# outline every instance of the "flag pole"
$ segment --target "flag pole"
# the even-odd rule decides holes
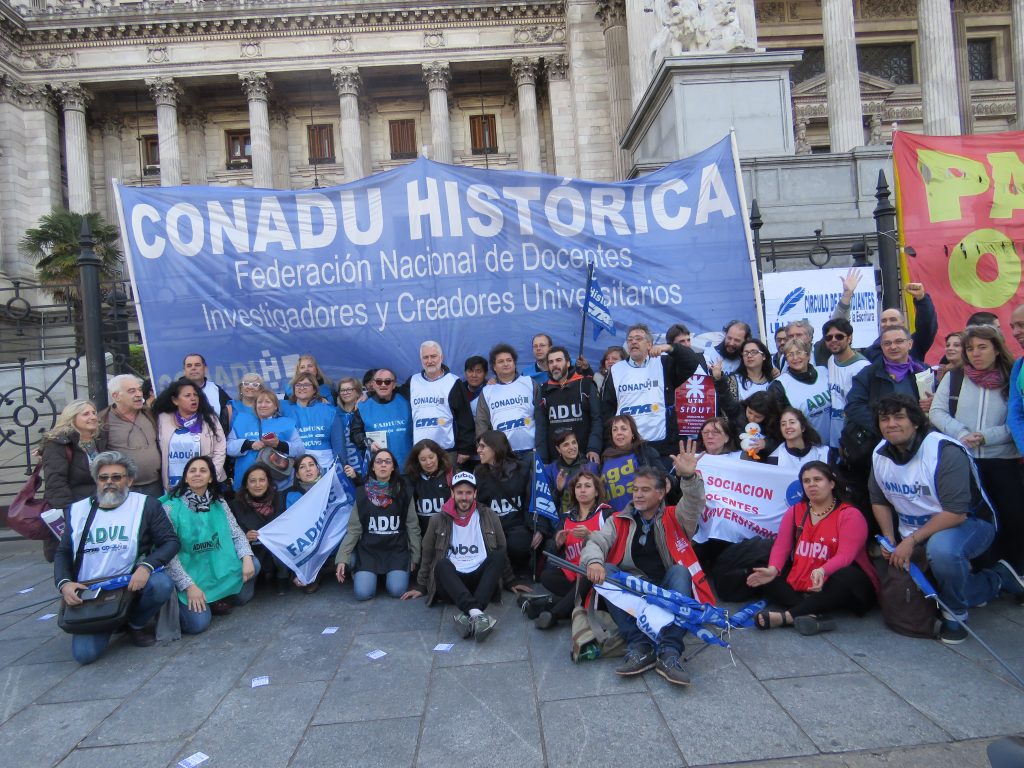
[[[587,279],[585,291],[585,299],[582,314],[580,338],[577,359],[583,355],[584,349],[585,329],[587,317],[587,311],[590,301],[590,295],[593,279],[595,267],[595,263],[589,263]]]

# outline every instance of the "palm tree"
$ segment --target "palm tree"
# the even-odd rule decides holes
[[[79,290],[79,273],[77,261],[80,251],[80,240],[83,215],[57,208],[41,217],[36,227],[28,229],[19,243],[20,254],[36,261],[37,274],[44,289],[60,302],[77,302]],[[95,211],[84,215],[92,232],[95,253],[100,259],[100,280],[119,278],[121,254],[118,244],[119,234],[116,228],[108,223]]]

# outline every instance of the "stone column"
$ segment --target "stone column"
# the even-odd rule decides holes
[[[959,117],[962,133],[969,134],[974,133],[970,86],[970,82],[966,12],[964,0],[953,0],[953,24],[955,51],[955,66],[959,112]]]
[[[931,135],[958,135],[961,131],[954,53],[953,23],[949,0],[918,0],[918,50],[920,63],[923,122],[924,133]]]
[[[1024,0],[1011,0],[1012,20],[1011,32],[1012,44],[1012,78],[1014,82],[1017,108],[1016,118],[1016,126],[1018,130],[1024,130]]]
[[[431,122],[432,147],[431,158],[438,162],[452,164],[453,156],[448,99],[448,89],[451,78],[448,62],[434,61],[422,65],[423,77],[428,88]]]
[[[614,168],[614,178],[620,180],[625,178],[631,167],[631,158],[617,146],[628,124],[632,110],[630,88],[629,53],[625,6],[625,0],[598,0],[597,15],[603,25],[605,44],[605,58],[607,67],[610,110],[610,125],[612,136],[612,157]]]
[[[269,115],[271,132],[272,170],[273,185],[275,189],[286,190],[291,188],[291,174],[290,159],[288,149],[288,120],[290,115],[286,108],[279,104],[275,104],[269,108]]]
[[[351,182],[366,176],[363,160],[363,144],[359,105],[359,96],[362,83],[358,68],[352,66],[336,67],[331,70],[339,98],[340,106],[340,123],[341,153],[345,182]]]
[[[553,56],[546,56],[544,62],[552,118],[554,173],[566,177],[579,177],[579,170],[577,153],[575,116],[573,108],[571,88],[568,79],[568,61],[564,54]]]
[[[250,136],[252,147],[252,175],[254,188],[273,188],[273,167],[271,153],[271,143],[268,106],[268,98],[272,84],[265,72],[251,71],[238,75],[248,101],[250,124]]]
[[[89,151],[85,112],[86,106],[92,99],[92,95],[79,82],[62,82],[54,89],[63,110],[65,134],[65,147],[68,193],[68,207],[71,212],[84,214],[92,211],[91,182],[89,167]]]
[[[541,173],[540,152],[540,136],[538,118],[536,92],[536,84],[539,61],[535,58],[517,57],[512,60],[511,73],[517,87],[518,103],[518,116],[521,152],[520,170]]]
[[[116,201],[114,193],[113,182],[114,178],[120,180],[124,171],[124,163],[122,141],[122,132],[124,128],[123,118],[119,115],[109,113],[99,120],[98,125],[102,138],[104,187],[106,198],[106,217],[108,222],[113,223],[118,222]]]
[[[182,89],[171,77],[147,78],[145,81],[156,104],[160,167],[161,186],[177,186],[182,184],[180,149],[177,114],[177,103],[182,93]]]
[[[822,0],[822,19],[830,144],[831,152],[845,152],[864,144],[863,124],[856,49],[852,0]]]
[[[184,120],[186,135],[186,161],[189,183],[193,185],[204,185],[208,183],[208,171],[205,136],[205,127],[207,120],[207,114],[200,110],[188,110],[184,115]]]
[[[372,172],[372,164],[370,134],[370,121],[371,105],[363,99],[359,103],[359,121],[361,133],[361,152],[364,174],[367,175]]]

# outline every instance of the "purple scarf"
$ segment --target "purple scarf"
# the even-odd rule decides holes
[[[910,374],[925,370],[927,366],[910,357],[905,363],[895,363],[883,358],[885,370],[895,382],[901,382]]]
[[[997,390],[1006,387],[1006,379],[1001,369],[995,367],[985,370],[979,370],[969,365],[964,365],[964,374],[977,386],[984,389]]]

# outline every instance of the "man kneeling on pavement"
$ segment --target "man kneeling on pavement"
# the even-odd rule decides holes
[[[488,507],[478,507],[476,503],[476,478],[471,472],[458,472],[451,478],[452,498],[445,503],[440,513],[432,516],[423,538],[421,562],[417,572],[417,586],[403,594],[401,600],[414,599],[426,594],[428,607],[439,598],[455,604],[459,608],[453,619],[457,630],[463,639],[473,635],[478,643],[486,638],[496,623],[496,619],[485,611],[502,583],[515,592],[532,592],[530,587],[515,582],[500,518]]]
[[[696,529],[699,515],[705,504],[704,483],[696,473],[697,455],[692,445],[672,459],[683,496],[675,507],[665,507],[665,498],[669,488],[669,479],[660,469],[649,467],[638,468],[634,478],[632,502],[610,518],[599,531],[591,534],[581,555],[581,565],[587,569],[587,576],[594,585],[602,584],[606,575],[605,562],[663,587],[687,595],[691,594],[691,574],[685,562],[693,552],[688,541]],[[655,667],[657,673],[673,684],[688,685],[691,680],[681,665],[686,630],[671,622],[659,632],[655,645],[641,630],[632,615],[608,601],[607,607],[627,645],[624,662],[615,672],[622,676],[635,676]]]

